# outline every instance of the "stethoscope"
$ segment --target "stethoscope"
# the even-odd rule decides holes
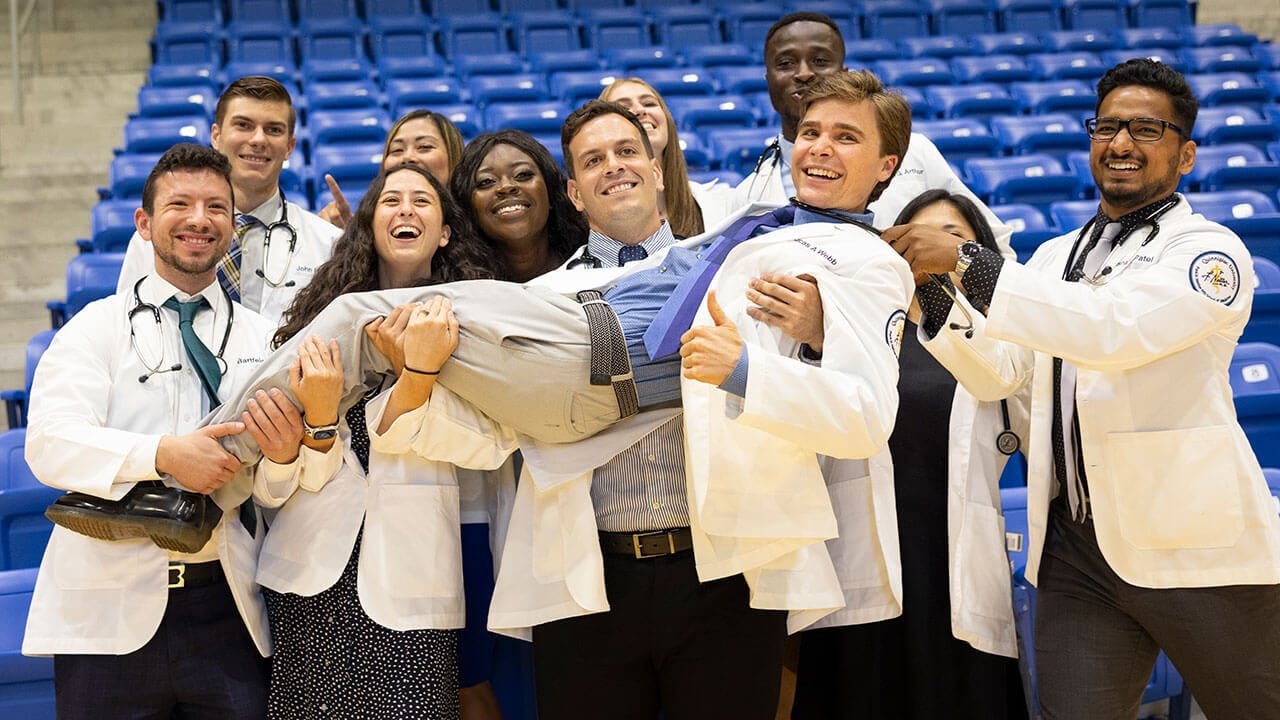
[[[139,376],[138,383],[144,383],[154,375],[179,371],[184,367],[180,362],[164,368],[164,346],[162,341],[160,359],[156,364],[149,363],[138,345],[134,319],[137,314],[147,312],[151,314],[156,325],[158,333],[163,326],[162,316],[158,307],[153,304],[142,301],[140,294],[140,286],[147,276],[143,276],[134,284],[133,293],[136,302],[127,315],[129,325],[131,347],[147,372]],[[228,367],[223,357],[227,346],[234,319],[234,304],[226,290],[219,282],[219,287],[222,291],[227,302],[228,314],[225,327],[219,347],[215,357],[221,373],[226,374]]]
[[[282,188],[279,192],[281,207],[280,219],[266,226],[263,247],[262,267],[256,270],[255,274],[268,285],[273,288],[297,286],[295,280],[286,280],[295,253],[298,236],[296,231],[289,222],[287,211],[287,202]],[[263,268],[272,267],[269,261],[273,234],[278,231],[282,231],[287,234],[288,242],[287,257],[283,272],[278,280],[274,280],[266,275]]]
[[[1137,253],[1151,241],[1159,231],[1157,220],[1180,202],[1180,198],[1176,193],[1164,200],[1145,217],[1142,223],[1149,226],[1147,234],[1141,243],[1135,246],[1130,246],[1128,256],[1115,263],[1107,263],[1092,275],[1081,278],[1088,285],[1099,286],[1113,278],[1112,273],[1117,268],[1122,269],[1129,266]],[[1067,279],[1080,251],[1083,242],[1098,222],[1098,215],[1094,215],[1081,229],[1074,240],[1062,278]],[[1125,245],[1133,229],[1127,234],[1116,237],[1113,242],[1113,247]]]
[[[778,136],[774,136],[758,157],[751,176],[752,180],[746,195],[753,201],[759,198],[755,195],[756,183],[761,179],[761,171],[767,163],[770,164],[770,176],[776,170],[778,165],[782,160],[782,149]]]
[[[590,252],[589,245],[584,244],[582,254],[568,261],[566,265],[566,269],[573,269],[583,267],[590,269],[600,269],[604,267],[602,261]]]

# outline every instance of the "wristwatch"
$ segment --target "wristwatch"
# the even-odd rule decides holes
[[[306,436],[314,440],[322,441],[332,439],[337,436],[337,429],[338,425],[336,423],[315,427],[311,426],[307,421],[304,414],[303,418],[304,432]]]
[[[954,271],[956,275],[962,278],[964,274],[972,263],[975,258],[979,255],[982,249],[981,245],[973,241],[966,241],[957,247],[958,259]]]

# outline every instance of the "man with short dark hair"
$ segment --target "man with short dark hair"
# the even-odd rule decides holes
[[[217,102],[210,144],[229,159],[237,206],[234,242],[218,268],[219,281],[235,300],[277,323],[297,292],[309,282],[315,269],[330,256],[332,245],[342,231],[287,198],[279,183],[284,164],[295,148],[296,111],[286,88],[273,78],[247,75],[229,84]],[[117,287],[117,293],[125,293],[138,278],[150,271],[149,247],[138,234],[131,239]]]
[[[911,225],[887,229],[883,237],[920,272],[959,274],[964,290],[959,302],[926,285],[918,291],[925,316],[920,325],[925,346],[978,398],[991,400],[1029,391],[1032,430],[1027,442],[1029,543],[1026,577],[1038,587],[1035,648],[1039,696],[1046,718],[1134,719],[1159,650],[1167,653],[1209,718],[1280,718],[1280,520],[1257,461],[1236,419],[1226,368],[1251,311],[1254,276],[1249,250],[1230,230],[1199,216],[1176,188],[1196,162],[1196,143],[1191,139],[1198,103],[1180,73],[1156,61],[1135,58],[1111,68],[1098,83],[1096,115],[1085,123],[1090,139],[1090,166],[1100,194],[1099,212],[1083,228],[1044,243],[1024,267],[941,232]]]
[[[214,149],[182,143],[165,152],[148,178],[135,219],[140,236],[154,247],[154,267],[123,292],[88,305],[59,331],[35,374],[26,459],[41,482],[73,492],[49,510],[60,513],[42,563],[28,617],[23,653],[54,656],[58,718],[145,717],[264,717],[270,638],[255,573],[263,529],[249,503],[253,471],[219,445],[219,438],[249,430],[267,457],[286,465],[296,454],[285,436],[301,435],[301,417],[281,393],[260,396],[239,420],[200,428],[199,421],[263,361],[273,324],[230,299],[217,282],[215,269],[231,241],[234,216],[230,163]]]

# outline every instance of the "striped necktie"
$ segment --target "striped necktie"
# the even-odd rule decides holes
[[[220,284],[233,301],[240,301],[240,274],[242,245],[244,236],[250,228],[256,224],[261,224],[257,218],[248,214],[241,214],[236,217],[236,226],[234,236],[227,253],[219,262],[217,269],[217,277]]]

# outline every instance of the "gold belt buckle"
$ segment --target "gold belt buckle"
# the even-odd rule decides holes
[[[168,565],[169,578],[168,587],[169,589],[185,587],[185,571],[186,565],[183,563],[172,563]]]
[[[673,554],[677,551],[674,546],[674,540],[673,533],[669,531],[657,531],[648,533],[637,533],[632,535],[634,555],[636,559],[643,559],[665,555]],[[644,554],[641,542],[643,538],[665,536],[667,541],[668,546],[667,553],[659,552],[651,554]]]

